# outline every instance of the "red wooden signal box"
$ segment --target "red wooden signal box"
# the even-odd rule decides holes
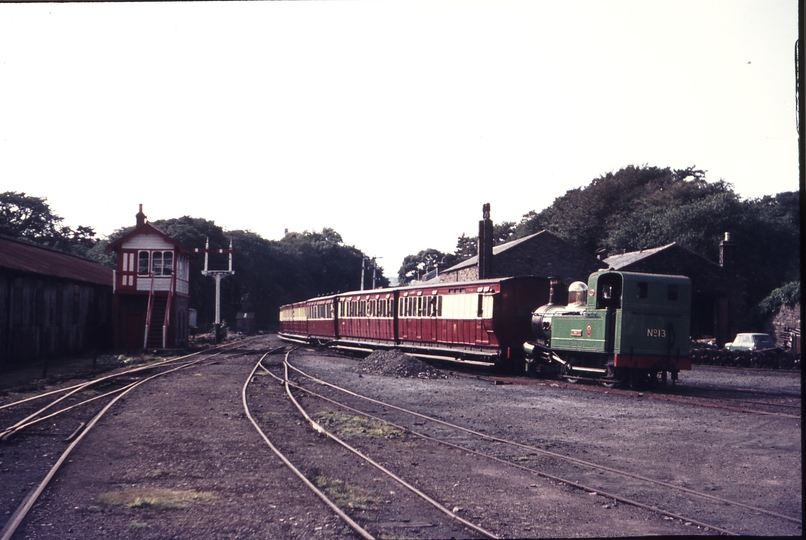
[[[189,295],[189,251],[158,228],[148,223],[140,205],[134,230],[107,246],[106,251],[116,253],[116,265],[114,279],[114,305],[115,347],[130,349],[162,349],[186,346],[188,339]]]

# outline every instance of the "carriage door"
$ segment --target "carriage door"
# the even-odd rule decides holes
[[[477,296],[476,315],[476,344],[485,345],[489,344],[489,332],[492,332],[492,317],[493,297],[484,294],[480,291]]]

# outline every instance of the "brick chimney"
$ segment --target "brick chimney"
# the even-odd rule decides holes
[[[719,244],[719,265],[726,269],[734,269],[736,247],[735,243],[730,240],[730,232],[724,232],[724,239]]]
[[[486,279],[491,277],[492,271],[493,245],[493,224],[490,218],[490,203],[483,204],[483,220],[479,221],[478,250],[478,279]]]
[[[138,228],[144,225],[146,221],[146,217],[142,209],[143,204],[139,204],[139,211],[136,215],[136,227]]]

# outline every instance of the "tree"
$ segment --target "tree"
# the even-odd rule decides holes
[[[478,236],[468,237],[463,233],[457,240],[457,244],[456,249],[453,254],[456,263],[478,255]],[[504,221],[499,224],[493,223],[493,245],[498,245],[506,242],[514,238],[516,227],[516,223]]]
[[[410,255],[406,256],[399,270],[398,275],[399,285],[405,285],[413,281],[421,279],[425,274],[434,269],[451,266],[457,262],[457,257],[452,254],[447,254],[433,248],[429,248],[420,252],[415,255]]]
[[[478,241],[478,236],[468,237],[463,233],[457,240],[456,250],[453,252],[459,262],[477,255],[478,249],[477,245]]]
[[[729,191],[729,186],[723,183],[709,184],[704,180],[704,171],[692,167],[676,170],[666,168],[629,166],[614,173],[610,173],[593,180],[587,187],[570,190],[556,199],[551,206],[538,213],[532,212],[524,216],[516,228],[514,236],[520,238],[544,229],[590,253],[605,247],[613,250],[630,249],[625,245],[614,245],[608,239],[612,232],[636,213],[653,213],[657,210],[687,203],[700,198],[705,194]],[[622,241],[632,237],[615,233],[615,237]],[[632,228],[641,227],[636,223],[631,223]]]
[[[79,226],[76,230],[60,225],[63,219],[51,211],[46,198],[29,196],[22,192],[8,192],[0,194],[0,234],[16,238],[20,238],[75,254],[84,255],[96,243],[95,232],[91,227]]]
[[[544,228],[589,253],[603,248],[612,253],[658,247],[674,242],[714,261],[718,260],[718,245],[725,232],[729,232],[740,247],[736,263],[736,273],[748,279],[751,303],[758,302],[772,290],[791,280],[800,279],[799,193],[784,193],[743,202],[726,181],[707,182],[703,171],[692,166],[684,169],[628,166],[614,173],[609,173],[594,180],[586,187],[570,190],[542,211],[526,214],[516,228],[515,236],[519,238]]]
[[[681,169],[631,165],[593,180],[589,185],[568,191],[540,212],[530,211],[508,232],[510,224],[502,222],[500,233],[496,227],[495,242],[524,237],[546,229],[585,253],[595,254],[600,248],[612,253],[658,247],[674,242],[713,261],[719,259],[718,246],[725,232],[729,232],[739,247],[735,269],[737,274],[747,279],[751,305],[761,300],[774,289],[800,278],[800,209],[798,192],[788,192],[753,200],[742,200],[733,190],[732,186],[724,181],[708,182],[704,171],[693,166]],[[477,254],[477,238],[463,235],[458,238],[455,256],[461,261]],[[409,278],[422,261],[416,256],[409,256],[398,274]]]

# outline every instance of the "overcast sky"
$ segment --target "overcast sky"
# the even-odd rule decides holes
[[[133,223],[140,202],[150,220],[190,216],[212,220],[227,230],[246,229],[275,240],[288,231],[336,229],[347,243],[378,259],[388,277],[395,276],[404,256],[431,247],[451,253],[460,234],[476,235],[483,203],[491,203],[493,221],[519,221],[523,214],[549,206],[556,197],[628,165],[705,169],[708,181],[726,180],[744,199],[798,189],[794,51],[797,34],[797,0],[421,1],[104,4],[0,4],[0,189],[44,197],[68,226],[89,225],[101,236]]]

